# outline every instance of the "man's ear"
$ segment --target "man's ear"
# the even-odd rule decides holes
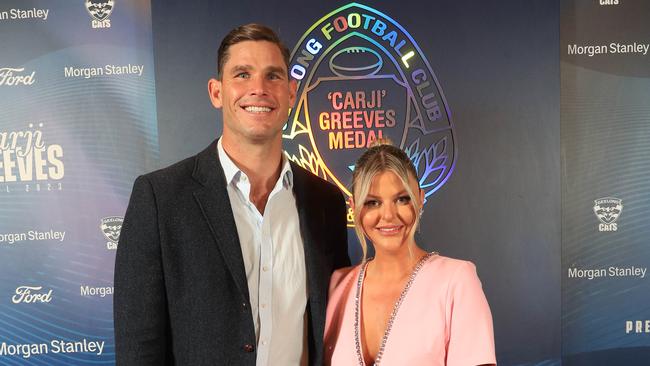
[[[223,106],[222,97],[222,82],[212,77],[208,82],[208,90],[210,99],[213,106],[218,109]]]
[[[296,100],[297,86],[297,82],[295,79],[291,78],[289,82],[290,94],[289,103],[291,109],[294,105]]]

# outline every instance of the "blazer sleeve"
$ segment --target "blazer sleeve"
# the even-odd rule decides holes
[[[332,216],[334,222],[332,227],[336,229],[333,231],[334,239],[333,237],[332,242],[335,247],[334,269],[351,266],[348,252],[347,223],[347,219],[346,204],[344,199],[342,193],[338,192],[335,198],[335,211]]]
[[[160,238],[158,226],[158,215],[154,191],[151,183],[145,175],[136,178],[122,227],[115,262],[114,291],[114,318],[116,365],[123,366],[163,365],[172,363],[168,319],[167,305],[163,273]]]

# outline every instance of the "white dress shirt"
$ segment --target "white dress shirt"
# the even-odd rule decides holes
[[[247,278],[251,307],[257,340],[257,365],[307,365],[306,321],[307,282],[303,243],[300,233],[299,220],[295,198],[293,194],[293,177],[289,162],[283,154],[282,159],[282,169],[278,180],[268,198],[264,212],[260,213],[249,197],[251,187],[248,177],[237,167],[224,150],[220,139],[217,146],[219,158],[226,177],[227,189],[238,233]]]

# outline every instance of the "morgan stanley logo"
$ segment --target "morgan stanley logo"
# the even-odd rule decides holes
[[[598,227],[600,232],[617,231],[617,224],[616,222],[620,215],[623,209],[622,200],[614,197],[606,197],[595,200],[593,210],[600,223]]]

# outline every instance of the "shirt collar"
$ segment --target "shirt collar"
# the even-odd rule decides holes
[[[227,184],[237,184],[241,176],[245,176],[245,173],[241,171],[223,149],[221,137],[217,144],[218,156],[223,169]],[[282,156],[282,167],[280,175],[283,187],[286,189],[293,189],[293,173],[289,161],[283,151]]]

